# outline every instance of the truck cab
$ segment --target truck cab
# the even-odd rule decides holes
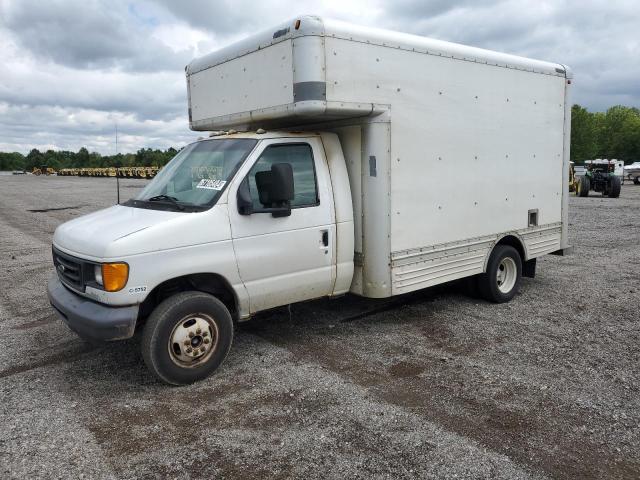
[[[53,241],[53,255],[56,273],[49,282],[50,301],[72,329],[87,339],[113,340],[131,337],[138,326],[177,292],[202,292],[215,296],[228,330],[232,329],[231,321],[247,319],[255,312],[278,306],[325,296],[341,295],[349,290],[353,274],[353,216],[351,196],[341,148],[336,135],[328,133],[259,132],[214,135],[186,146],[138,195],[124,203],[65,223],[56,230]],[[195,345],[169,338],[170,356],[179,366],[199,364],[209,351],[203,337],[194,356]],[[205,320],[173,332],[172,337],[198,338],[198,330],[215,339],[215,329]],[[170,377],[170,383],[183,381]]]

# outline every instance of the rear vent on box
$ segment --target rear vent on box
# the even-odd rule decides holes
[[[528,210],[528,226],[530,227],[537,226],[538,224],[538,209]]]

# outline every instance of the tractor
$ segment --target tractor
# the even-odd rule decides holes
[[[43,165],[39,167],[34,167],[32,171],[32,174],[37,175],[54,175],[57,173],[56,170],[46,165]]]
[[[598,192],[611,198],[618,198],[621,190],[621,178],[614,173],[615,168],[615,164],[607,160],[597,161],[593,161],[586,165],[586,169],[583,176],[576,176],[573,170],[573,166],[571,166],[570,173],[570,179],[573,189],[578,197],[587,197],[590,190]]]

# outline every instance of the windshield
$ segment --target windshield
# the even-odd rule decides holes
[[[187,146],[171,160],[145,188],[133,199],[128,201],[125,205],[141,208],[198,211],[208,208],[215,204],[225,187],[258,141],[251,139],[216,139],[197,142]]]

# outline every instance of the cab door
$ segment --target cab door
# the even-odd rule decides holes
[[[229,210],[232,235],[240,276],[249,294],[251,312],[328,295],[332,292],[335,281],[335,218],[332,193],[328,168],[324,159],[324,151],[320,138],[280,138],[263,140],[234,183],[229,196]],[[292,167],[294,178],[294,198],[291,202],[291,216],[280,217],[267,213],[239,214],[237,204],[237,192],[243,181],[248,183],[254,211],[267,206],[261,204],[256,185],[256,173],[269,170],[274,163],[289,163]]]

